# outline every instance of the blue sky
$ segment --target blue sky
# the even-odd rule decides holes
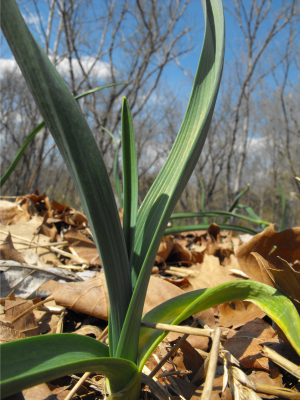
[[[202,8],[200,0],[192,0],[188,8],[185,19],[186,24],[193,26],[193,29],[190,34],[192,40],[193,50],[184,56],[179,60],[184,70],[188,71],[190,77],[186,77],[181,69],[174,63],[169,65],[164,72],[161,86],[165,82],[174,88],[176,93],[181,95],[187,98],[190,92],[192,84],[192,78],[195,74],[201,50],[204,30],[204,21]],[[223,81],[230,75],[230,68],[233,68],[235,57],[238,57],[239,51],[239,47],[243,41],[237,26],[237,23],[228,11],[225,11],[226,25],[226,44],[225,65]],[[9,50],[1,35],[1,59],[10,59],[11,55]],[[224,0],[224,6],[232,6],[233,2],[228,0]],[[281,0],[276,0],[274,10],[281,5]],[[274,81],[270,77],[269,84],[274,88]],[[262,40],[264,35],[263,29],[260,33]],[[251,4],[250,0],[246,5]],[[102,3],[95,3],[97,6]],[[275,51],[273,57],[276,56]]]

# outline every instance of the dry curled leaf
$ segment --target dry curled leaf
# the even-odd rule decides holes
[[[12,202],[4,200],[0,200],[0,221],[5,225],[9,225],[16,224],[22,222],[28,221],[30,219],[29,208],[29,200],[22,198],[17,198],[15,202]]]
[[[261,270],[259,265],[252,253],[257,253],[273,266],[277,264],[278,260],[278,256],[289,263],[293,263],[297,260],[300,260],[300,227],[290,229],[280,232],[276,232],[274,229],[274,225],[271,225],[261,233],[253,236],[253,238],[236,249],[236,256],[241,269],[244,272],[252,279],[260,282],[264,282]]]
[[[256,260],[261,270],[262,277],[264,282],[265,283],[278,289],[291,299],[300,313],[300,270],[298,271],[295,269],[300,267],[299,266],[298,262],[291,266],[287,261],[279,257],[271,262],[269,262],[263,258],[260,254],[256,253],[252,253]]]

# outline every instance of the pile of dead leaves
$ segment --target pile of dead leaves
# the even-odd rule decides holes
[[[104,341],[109,309],[107,290],[100,259],[84,214],[37,193],[18,198],[13,202],[0,200],[1,304],[1,343],[34,335],[65,332],[91,336]],[[212,399],[285,399],[300,399],[299,386],[299,358],[282,335],[261,310],[251,303],[239,301],[223,304],[196,315],[183,325],[190,326],[195,321],[211,331],[207,336],[184,335],[172,331],[158,347],[145,366],[141,398],[156,399],[200,399],[208,370],[209,359],[213,356],[212,338],[216,336],[217,330],[221,332],[216,354],[218,363],[213,383]],[[153,268],[144,309],[145,313],[164,301],[188,291],[215,286],[233,280],[251,279],[271,285],[286,294],[300,312],[300,227],[277,233],[273,225],[254,237],[248,235],[234,236],[233,232],[223,232],[213,223],[207,231],[197,231],[163,238]],[[73,375],[22,392],[25,399],[43,400],[51,395],[53,399],[65,399],[79,378]],[[93,399],[104,399],[104,378],[98,375],[90,375],[72,398]],[[165,356],[166,360],[153,377],[151,372]]]

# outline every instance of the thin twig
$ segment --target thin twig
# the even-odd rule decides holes
[[[64,256],[77,261],[82,264],[86,264],[89,265],[89,261],[83,258],[76,256],[69,252],[64,251],[53,246],[51,242],[49,245],[50,250]],[[31,244],[32,245],[37,245],[37,247],[40,247],[39,243],[35,242],[32,241],[28,239],[11,233],[6,231],[0,230],[0,233],[9,234],[14,238],[18,239]]]
[[[67,313],[67,310],[65,309],[63,309],[59,318],[59,320],[57,324],[56,330],[56,334],[63,333],[63,323],[64,317]]]
[[[64,400],[70,400],[76,392],[83,384],[89,377],[91,374],[91,372],[86,372],[75,385],[65,398]]]
[[[173,376],[188,375],[192,373],[192,371],[174,371],[176,370],[168,372],[167,371],[162,373],[158,375],[157,374],[157,378],[161,378],[171,376]]]
[[[102,342],[104,337],[107,335],[108,331],[108,325],[103,331],[96,339],[97,340]]]
[[[44,304],[53,300],[54,300],[54,296],[52,295],[45,299],[40,302],[35,304],[27,309],[23,312],[18,315],[11,321],[9,321],[13,324],[19,319],[28,313],[40,306]]]
[[[300,379],[300,367],[283,357],[273,350],[263,345],[263,349],[262,353],[264,356],[269,358],[274,362],[296,377],[296,378]]]
[[[57,242],[42,244],[40,244],[33,242],[23,247],[18,247],[17,251],[24,250],[25,250],[29,248],[50,248],[51,246],[54,247],[59,247],[68,245],[68,242],[66,241],[62,242]],[[0,239],[1,241],[5,241],[2,239]]]
[[[213,382],[215,377],[217,362],[218,360],[220,343],[222,331],[219,327],[217,327],[214,336],[211,350],[209,364],[206,378],[203,391],[201,396],[201,400],[210,399],[213,387]]]
[[[155,323],[143,321],[140,326],[159,330],[175,332],[185,334],[197,336],[211,337],[214,330],[212,329],[201,329],[190,327],[186,327],[174,325]]]

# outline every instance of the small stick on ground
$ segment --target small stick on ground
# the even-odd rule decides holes
[[[40,302],[35,304],[27,309],[23,312],[18,315],[11,321],[10,321],[12,324],[16,322],[17,320],[33,310],[38,307],[44,304],[53,300],[54,300],[54,296],[52,295],[47,298],[48,299],[43,300]]]
[[[265,346],[263,346],[262,354],[266,357],[270,358],[271,360],[299,379],[300,379],[300,367],[283,357],[273,350]]]
[[[167,324],[155,323],[143,321],[141,324],[142,327],[146,327],[159,330],[175,332],[183,334],[193,335],[198,336],[202,336],[211,338],[212,334],[215,331],[212,329],[200,329],[191,327],[187,327],[172,325]]]
[[[206,399],[210,399],[213,387],[213,383],[216,371],[217,361],[218,361],[219,351],[221,336],[222,332],[220,328],[216,328],[211,349],[210,356],[209,364],[203,392],[201,398],[201,399],[205,400]]]

